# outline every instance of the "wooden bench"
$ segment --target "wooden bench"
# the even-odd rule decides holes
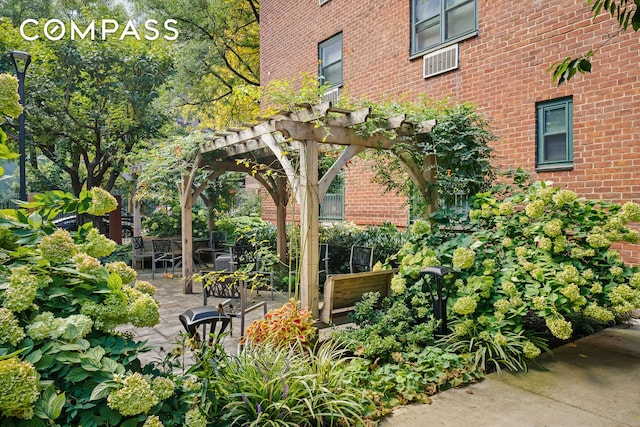
[[[381,299],[389,295],[390,289],[391,279],[398,271],[398,269],[390,269],[371,272],[365,272],[345,274],[330,275],[325,282],[323,295],[324,297],[323,304],[320,311],[320,320],[324,323],[331,323],[334,315],[345,313],[353,310],[356,303],[360,301],[365,293],[370,292],[379,292]]]

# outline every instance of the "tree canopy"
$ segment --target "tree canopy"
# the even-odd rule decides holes
[[[30,183],[30,190],[42,191],[58,187],[45,172],[43,157],[54,165],[54,175],[67,174],[73,194],[78,195],[82,189],[98,186],[110,191],[126,165],[126,156],[133,151],[139,141],[157,135],[168,118],[154,102],[159,96],[162,87],[172,72],[170,44],[131,37],[119,38],[50,41],[45,36],[29,43],[28,49],[33,59],[26,79],[27,141],[31,167],[36,179]],[[18,29],[4,19],[0,24],[0,46],[6,50],[26,50]],[[74,20],[83,21],[91,19],[91,12],[87,9]],[[103,9],[101,19],[109,16]]]
[[[180,32],[179,61],[176,61],[176,73],[171,93],[167,94],[169,103],[183,114],[188,121],[199,122],[200,127],[219,128],[251,120],[259,115],[260,87],[259,56],[259,2],[255,0],[203,0],[195,2],[187,0],[139,0],[136,4],[146,14],[152,15],[159,19],[175,19]]]

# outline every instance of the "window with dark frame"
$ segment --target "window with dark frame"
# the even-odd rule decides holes
[[[411,41],[411,54],[416,54],[445,43],[450,42],[474,34],[477,30],[477,0],[412,0],[411,17],[411,26],[412,30]]]
[[[343,85],[343,53],[342,32],[322,42],[318,46],[319,72],[320,85],[327,83],[332,87],[338,87]]]
[[[537,139],[537,148],[536,169],[541,170],[573,168],[573,101],[571,97],[536,103]]]

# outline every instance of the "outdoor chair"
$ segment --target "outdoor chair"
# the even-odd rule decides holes
[[[215,267],[215,261],[217,256],[227,253],[228,249],[224,247],[227,239],[226,232],[222,231],[215,231],[210,233],[209,242],[208,247],[196,249],[194,253],[194,260],[196,261],[196,265],[204,265],[206,269],[210,267],[209,262]]]
[[[373,253],[374,249],[373,247],[369,247],[353,245],[351,248],[350,259],[350,272],[352,273],[363,272],[372,270],[373,262]]]
[[[245,333],[246,314],[261,308],[263,309],[263,317],[267,312],[267,305],[266,301],[261,301],[247,307],[247,283],[243,280],[239,280],[227,271],[215,271],[206,273],[202,276],[203,296],[203,303],[206,308],[208,304],[208,298],[225,298],[225,300],[219,303],[216,311],[229,316],[231,336],[233,336],[232,329],[232,318],[240,318],[241,337]]]
[[[273,272],[264,270],[261,258],[256,255],[255,248],[252,246],[242,245],[244,246],[232,246],[230,250],[230,271],[234,272],[242,269],[250,275],[256,276],[256,279],[262,282],[261,278],[266,278],[268,281],[268,286],[271,292],[272,300],[274,295],[273,276]],[[257,288],[258,296],[259,294],[259,288]]]
[[[164,272],[167,273],[167,268],[170,264],[172,270],[172,274],[175,274],[176,267],[180,267],[182,264],[182,256],[175,252],[173,241],[169,239],[154,239],[152,242],[152,279],[154,279],[156,268],[158,263],[162,263],[164,268]]]
[[[231,323],[231,317],[223,312],[220,307],[216,310],[206,306],[202,306],[189,309],[179,315],[179,319],[185,329],[190,336],[196,336],[198,327],[202,326],[202,337],[203,341],[207,335],[206,328],[208,324],[210,328],[209,344],[212,344],[215,335],[217,341],[219,337]],[[219,322],[220,328],[216,331]]]
[[[145,250],[144,239],[140,236],[134,236],[131,241],[132,247],[132,258],[131,265],[134,270],[137,262],[139,260],[141,265],[140,268],[144,270],[145,260],[152,260],[153,254]]]

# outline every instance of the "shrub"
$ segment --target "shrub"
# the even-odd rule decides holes
[[[151,235],[161,237],[169,237],[181,234],[181,216],[182,214],[180,205],[177,203],[169,207],[159,207],[150,215],[144,218],[141,225],[146,235]],[[208,238],[208,222],[207,211],[205,207],[200,205],[193,206],[192,229],[194,238]]]
[[[103,265],[95,256],[107,256],[114,244],[95,232],[89,222],[73,233],[56,228],[44,219],[60,212],[67,213],[76,209],[81,213],[91,209],[98,215],[112,206],[105,192],[94,190],[80,194],[80,198],[60,192],[52,192],[34,196],[34,201],[20,210],[3,212],[0,222],[4,242],[16,241],[20,246],[5,244],[2,249],[3,263],[0,273],[0,373],[2,385],[10,385],[11,394],[0,400],[0,412],[10,425],[138,425],[143,423],[148,415],[157,414],[180,425],[189,406],[181,397],[183,391],[169,392],[161,373],[149,365],[143,381],[149,384],[153,398],[139,401],[142,382],[125,378],[142,378],[143,368],[136,356],[146,346],[114,331],[118,325],[129,323],[139,326],[153,326],[159,319],[158,303],[152,297],[154,290],[150,284],[137,281],[135,271],[121,261]],[[172,401],[171,407],[165,406],[167,398]],[[91,204],[97,196],[99,203]]]
[[[612,246],[614,242],[638,242],[638,233],[628,227],[628,223],[640,221],[640,207],[633,203],[619,204],[578,198],[575,193],[541,183],[531,184],[521,181],[513,186],[502,186],[493,191],[476,195],[470,216],[474,223],[465,233],[454,233],[437,225],[425,227],[416,223],[398,254],[399,272],[392,280],[392,296],[384,301],[382,310],[375,309],[368,297],[356,309],[354,318],[361,327],[345,334],[351,349],[370,359],[395,364],[397,358],[408,360],[407,356],[423,346],[436,345],[462,355],[468,354],[481,370],[503,366],[522,371],[542,351],[547,350],[550,341],[554,344],[576,336],[576,326],[588,331],[625,319],[634,308],[640,306],[640,273],[637,267],[626,266]],[[420,274],[427,266],[454,266],[455,274],[444,277],[445,287],[450,287],[448,305],[450,333],[443,342],[434,340],[431,291],[434,287],[433,277]]]

